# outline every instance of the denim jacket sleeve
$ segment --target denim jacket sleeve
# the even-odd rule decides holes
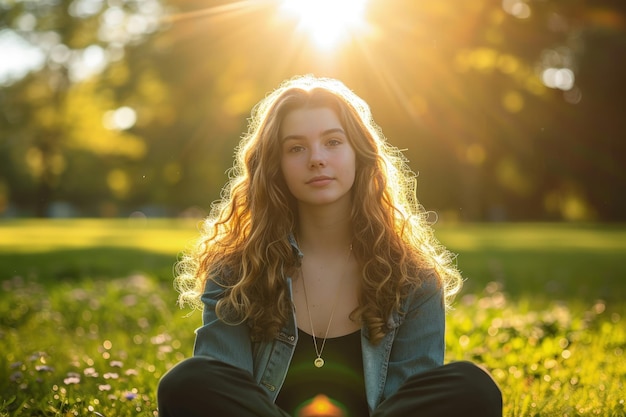
[[[434,271],[429,271],[424,277],[422,286],[411,295],[405,303],[405,312],[400,318],[390,353],[386,381],[383,398],[387,398],[398,390],[403,383],[412,375],[434,368],[443,364],[445,347],[445,310],[443,298],[443,290],[439,280]]]
[[[225,323],[217,317],[215,309],[217,302],[224,293],[224,289],[212,280],[208,280],[201,299],[204,304],[203,315],[203,325],[197,329],[194,347],[194,356],[209,356],[252,373],[253,369],[252,349],[249,328],[246,324],[231,325]]]

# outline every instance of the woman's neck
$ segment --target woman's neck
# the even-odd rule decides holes
[[[302,250],[315,251],[332,251],[341,250],[351,244],[352,240],[352,230],[350,217],[349,213],[330,213],[323,210],[301,210],[297,234],[298,242]]]

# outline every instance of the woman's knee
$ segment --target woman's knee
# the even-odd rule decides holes
[[[205,390],[210,390],[211,384],[217,384],[219,379],[216,375],[223,364],[209,357],[204,357],[198,356],[188,358],[180,362],[165,373],[159,382],[157,393],[159,400],[165,401],[169,398],[174,398],[179,399],[195,392],[200,386]]]
[[[460,398],[470,404],[475,404],[482,408],[488,408],[497,412],[493,414],[501,414],[502,406],[502,396],[501,391],[496,382],[485,367],[466,361],[448,363],[447,367],[457,375],[455,379],[455,390]]]
[[[184,392],[187,385],[195,383],[195,381],[198,377],[198,369],[202,368],[207,358],[197,357],[191,357],[180,362],[166,372],[160,380],[158,386],[158,396],[162,397],[166,394],[178,391],[182,391]]]
[[[273,403],[248,371],[236,367],[209,357],[192,357],[181,362],[168,371],[160,380],[157,393],[158,404],[160,416],[165,417],[181,416],[186,417],[196,417],[212,415],[224,416],[279,415]],[[265,410],[257,414],[256,410]]]

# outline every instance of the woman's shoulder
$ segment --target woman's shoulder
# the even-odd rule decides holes
[[[443,290],[441,278],[438,272],[433,268],[423,268],[418,270],[417,274],[418,278],[414,284],[410,287],[404,304],[405,310],[409,310],[435,296],[443,297]]]
[[[205,295],[212,294],[210,295],[214,296],[218,295],[224,292],[228,287],[232,285],[232,272],[230,268],[224,268],[220,271],[214,270],[211,272],[206,274],[206,277],[204,285],[204,291]]]
[[[431,285],[438,285],[442,282],[439,274],[436,269],[431,267],[425,268],[420,268],[417,274],[419,279],[422,284]]]

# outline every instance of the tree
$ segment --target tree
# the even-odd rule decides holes
[[[34,206],[36,215],[46,216],[49,203],[63,194],[62,180],[72,153],[94,154],[106,158],[138,159],[145,155],[146,147],[143,139],[127,131],[133,124],[134,110],[127,107],[120,109],[109,87],[94,81],[95,77],[112,62],[122,59],[125,47],[155,30],[159,3],[155,1],[129,2],[125,1],[105,3],[99,0],[23,1],[0,3],[0,24],[6,28],[5,32],[20,36],[40,51],[43,57],[42,67],[18,80],[12,80],[3,88],[0,97],[0,143],[10,162],[0,172],[11,184],[12,197],[16,202]],[[86,180],[82,192],[92,185]],[[97,178],[91,174],[82,179]]]

